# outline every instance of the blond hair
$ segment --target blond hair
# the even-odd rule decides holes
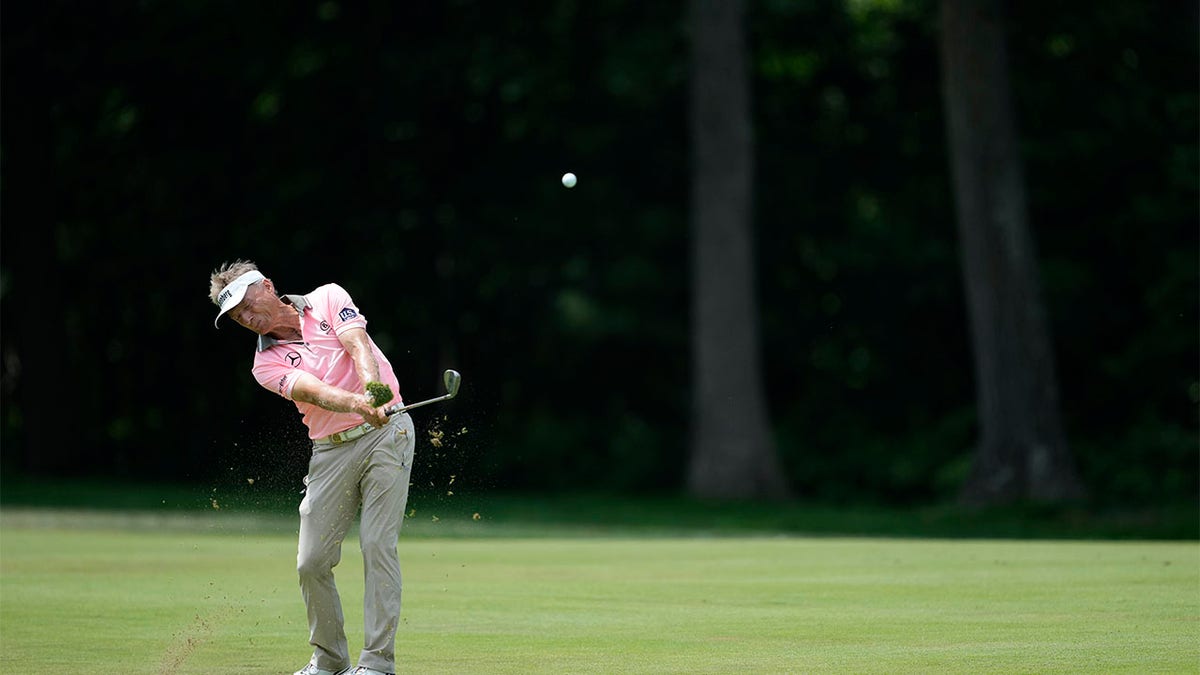
[[[256,264],[250,261],[238,259],[231,263],[225,263],[212,272],[210,279],[210,299],[214,304],[218,304],[217,299],[222,290],[235,279],[248,272],[258,270]]]

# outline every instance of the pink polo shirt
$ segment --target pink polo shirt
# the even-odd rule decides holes
[[[255,379],[264,387],[294,402],[308,428],[310,439],[321,438],[362,424],[364,420],[359,414],[331,412],[311,403],[293,400],[292,391],[300,372],[308,372],[327,384],[356,393],[362,393],[364,388],[350,356],[337,337],[349,329],[366,327],[367,322],[345,289],[335,284],[326,284],[304,296],[289,295],[282,298],[301,310],[300,324],[303,339],[296,341],[278,341],[268,336],[260,336],[252,370]],[[398,381],[389,362],[374,342],[367,336],[377,363],[381,381],[390,385],[396,395],[389,404],[401,403]]]

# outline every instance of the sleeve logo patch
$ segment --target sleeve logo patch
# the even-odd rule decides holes
[[[286,354],[285,358],[289,365],[294,368],[299,366],[301,359],[301,355],[297,352],[292,351]]]
[[[339,315],[340,321],[347,321],[356,317],[357,315],[356,311],[353,308],[347,307],[340,311]]]

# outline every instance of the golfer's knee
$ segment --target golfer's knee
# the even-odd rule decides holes
[[[397,538],[386,536],[369,536],[361,538],[361,548],[364,559],[368,559],[375,560],[380,559],[393,558],[397,556]]]
[[[320,578],[330,574],[333,567],[337,564],[338,556],[325,551],[315,551],[309,552],[301,551],[297,557],[297,572],[302,580]]]

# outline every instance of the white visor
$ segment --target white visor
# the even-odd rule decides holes
[[[220,293],[217,300],[220,310],[214,322],[214,326],[219,327],[217,323],[222,315],[235,307],[244,298],[247,288],[251,285],[265,279],[264,275],[257,271],[251,271],[241,275],[228,284]]]

